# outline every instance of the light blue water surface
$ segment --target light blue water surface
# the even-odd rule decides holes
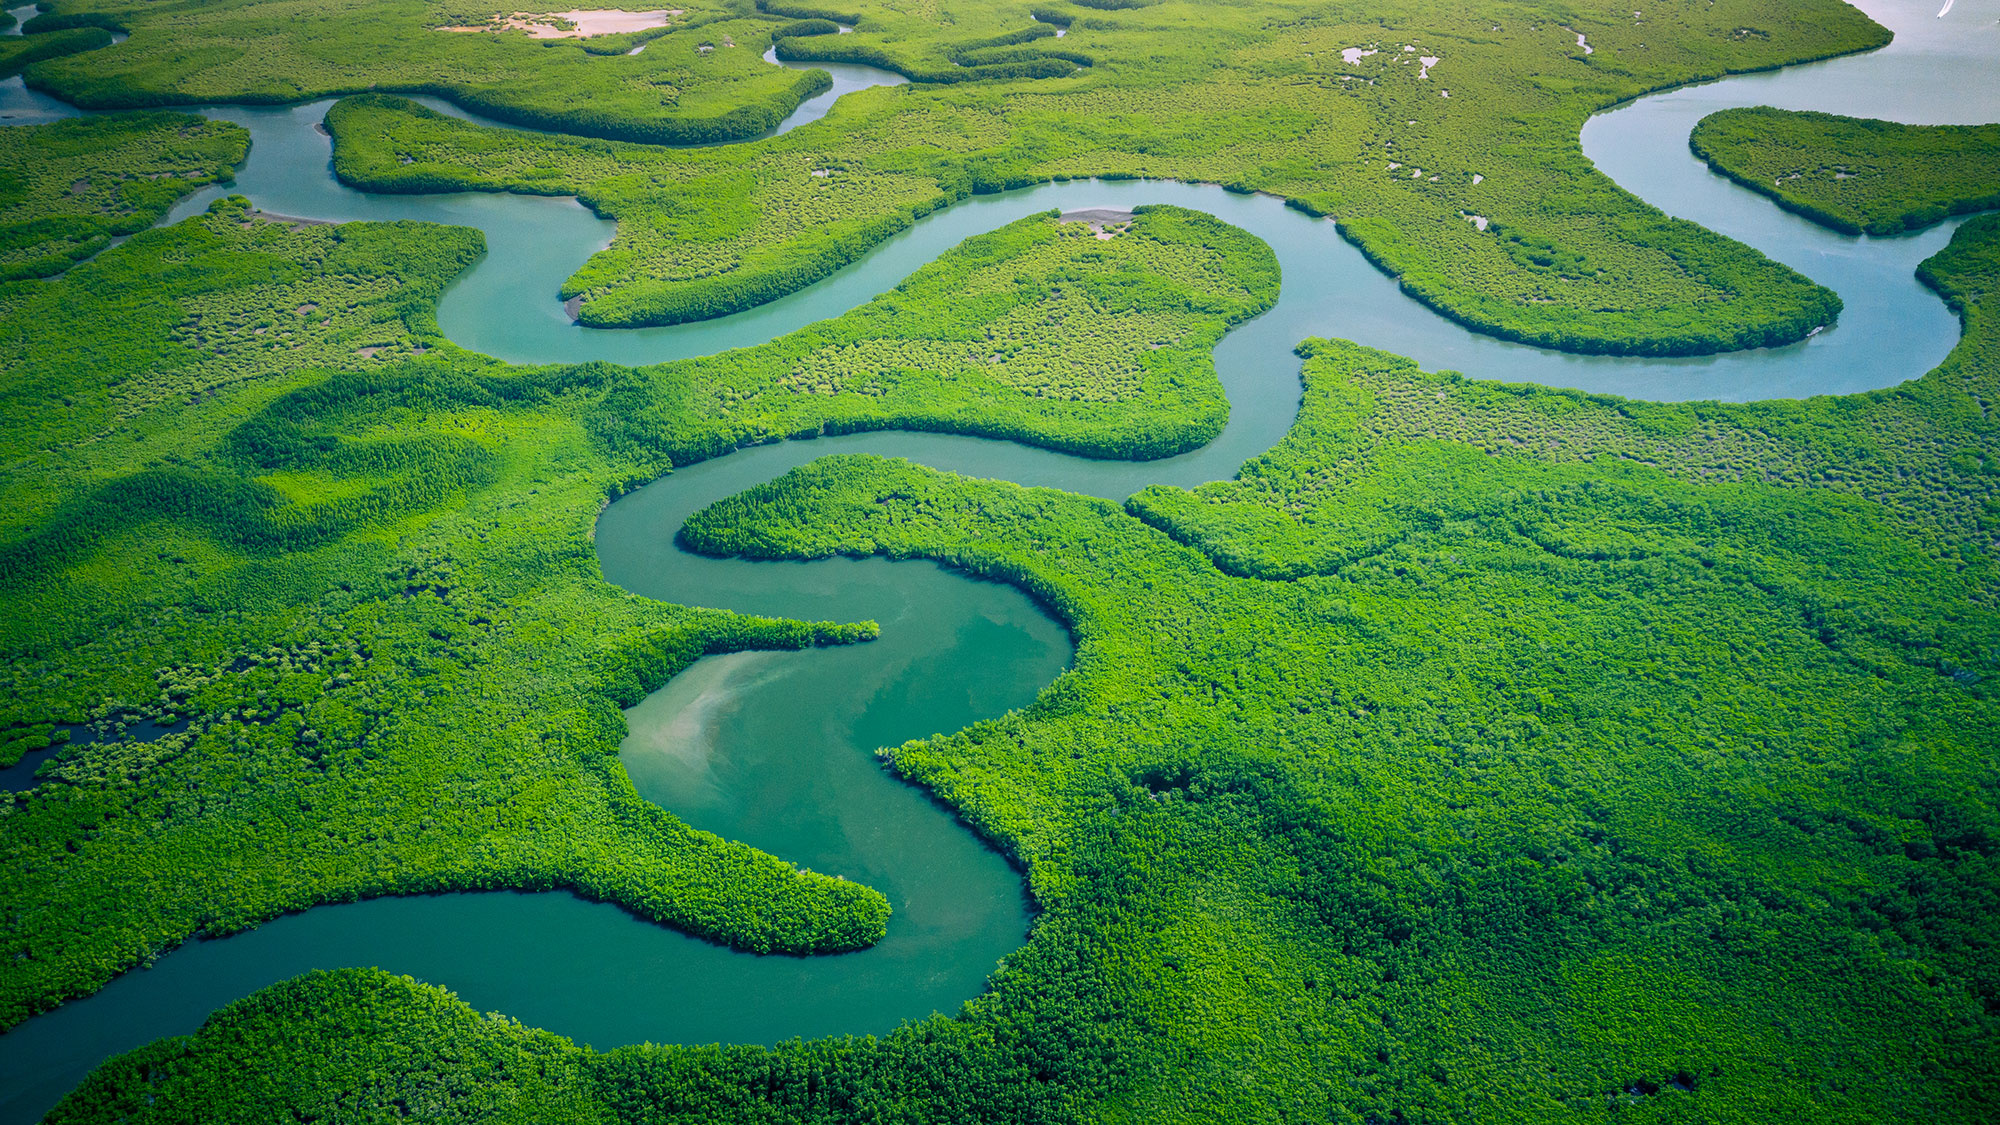
[[[1202,450],[1149,464],[1090,461],[978,438],[888,433],[757,447],[678,471],[610,507],[597,534],[606,578],[652,598],[817,619],[879,619],[883,639],[867,646],[802,653],[748,653],[703,660],[632,711],[623,759],[640,792],[701,827],[881,889],[896,908],[886,941],[863,953],[807,959],[739,955],[564,894],[471,894],[389,899],[314,909],[225,940],[193,942],[97,992],[0,1035],[0,1122],[32,1121],[101,1059],[158,1036],[192,1031],[212,1008],[310,968],[372,964],[448,986],[472,1004],[603,1047],[630,1042],[773,1042],[790,1036],[882,1031],[971,997],[1028,924],[1018,876],[942,809],[879,771],[871,751],[1027,704],[1071,659],[1067,633],[1013,588],[968,580],[926,564],[860,560],[760,564],[690,557],[672,543],[685,515],[828,452],[873,452],[967,473],[1120,498],[1152,483],[1191,485],[1223,477],[1282,437],[1299,404],[1297,340],[1313,335],[1346,337],[1475,376],[1661,399],[1750,399],[1850,392],[1893,385],[1929,371],[1957,340],[1958,325],[1911,271],[1948,240],[1955,223],[1902,239],[1855,239],[1821,230],[1712,174],[1686,151],[1686,133],[1702,115],[1733,105],[1772,104],[1926,123],[2000,121],[1996,0],[1960,0],[1947,19],[1906,0],[1869,0],[1860,6],[1898,33],[1887,50],[1658,94],[1592,118],[1581,136],[1585,153],[1621,185],[1655,205],[1748,243],[1842,293],[1841,321],[1803,344],[1692,360],[1567,356],[1479,336],[1423,309],[1339,238],[1334,223],[1210,186],[1128,181],[1055,184],[965,201],[934,214],[819,285],[741,315],[668,329],[594,330],[573,325],[554,295],[562,280],[611,239],[612,227],[572,200],[481,194],[375,197],[340,186],[329,173],[330,141],[314,128],[329,105],[201,110],[251,129],[254,152],[235,183],[184,201],[172,218],[199,212],[214,196],[239,191],[271,213],[330,220],[419,219],[480,227],[490,253],[445,294],[439,325],[457,343],[516,362],[654,362],[751,345],[859,305],[965,238],[1041,210],[1171,203],[1208,211],[1265,239],[1280,256],[1285,282],[1278,306],[1223,340],[1216,361],[1233,408],[1225,434]],[[26,124],[76,113],[13,80],[0,84],[0,120]],[[805,104],[778,132],[810,124],[844,92],[901,78],[845,66],[834,90]]]

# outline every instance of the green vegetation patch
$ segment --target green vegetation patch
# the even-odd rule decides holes
[[[662,144],[708,144],[752,137],[774,128],[803,101],[829,88],[826,72],[779,67],[762,56],[776,42],[783,56],[874,62],[932,81],[982,81],[1072,73],[1078,62],[1055,57],[989,57],[992,45],[1026,18],[988,5],[973,6],[946,20],[914,11],[897,20],[871,19],[867,34],[838,36],[848,47],[814,54],[800,36],[817,29],[742,2],[679,3],[666,27],[577,39],[540,39],[499,25],[502,17],[542,12],[499,3],[365,0],[304,4],[291,0],[237,0],[189,8],[176,0],[57,0],[34,28],[69,28],[30,37],[36,48],[0,46],[0,77],[33,63],[30,83],[89,109],[131,108],[197,102],[286,103],[370,90],[434,94],[515,125]],[[58,57],[109,44],[111,25],[130,32],[129,40],[84,60]]]
[[[229,179],[248,153],[249,134],[239,126],[176,113],[156,112],[0,128],[0,280],[47,276],[103,249],[114,236],[129,235],[156,224],[177,201],[206,184]]]
[[[1620,457],[1573,458],[1464,441],[1450,400],[1413,431],[1348,437],[1371,408],[1339,388],[1416,377],[1390,356],[1325,342],[1311,347],[1312,402],[1283,462],[1297,470],[1356,463],[1317,492],[1268,472],[1213,506],[1262,509],[1295,495],[1330,517],[1297,539],[1316,550],[1392,496],[1410,532],[1331,572],[1282,581],[1233,575],[1132,512],[1101,500],[953,476],[878,457],[828,457],[695,515],[684,534],[703,550],[773,558],[923,557],[1030,588],[1074,628],[1078,661],[1027,711],[893,749],[891,760],[1024,859],[1040,911],[1032,936],[957,1019],[932,1018],[883,1037],[730,1048],[635,1046],[600,1054],[539,1038],[379,972],[314,974],[227,1009],[196,1036],[146,1047],[102,1069],[54,1118],[164,1120],[208,1106],[259,1119],[306,1111],[358,1086],[361,1107],[397,1097],[439,1116],[493,1105],[554,1106],[575,1120],[1367,1120],[1544,1122],[1991,1119],[1997,950],[1995,621],[1989,531],[1917,530],[1873,499],[1778,481],[1693,479]],[[1852,399],[1857,414],[1963,403],[1991,393],[1998,222],[1980,222],[1932,267],[1967,304],[1968,339],[1919,400]],[[1601,403],[1557,395],[1544,404],[1552,432],[1595,440]],[[1482,506],[1418,505],[1454,475]],[[1992,424],[1966,418],[1956,432],[1993,451]],[[267,1049],[286,1081],[263,1078]]]
[[[1477,330],[1553,348],[1627,354],[1696,354],[1795,341],[1838,316],[1839,297],[1754,251],[1638,202],[1596,171],[1580,152],[1578,132],[1592,111],[1667,85],[1881,45],[1887,34],[1845,5],[1814,4],[1777,11],[1745,0],[1657,8],[1636,21],[1628,8],[1581,12],[1521,2],[1475,9],[1447,0],[1366,13],[1253,0],[1224,5],[1172,0],[1128,9],[1065,8],[1068,34],[1055,41],[1052,21],[999,30],[1032,38],[980,48],[970,59],[1058,49],[1088,54],[1093,64],[1060,78],[903,86],[848,95],[823,121],[756,144],[690,152],[511,133],[450,120],[383,97],[342,102],[329,116],[340,177],[364,189],[413,193],[468,189],[575,195],[619,224],[616,238],[563,285],[589,326],[672,324],[737,312],[818,281],[936,208],[974,194],[1087,176],[1171,178],[1274,193],[1312,214],[1324,214],[1413,297]],[[867,3],[853,35],[784,37],[780,51],[894,55],[914,71],[953,61],[934,41],[943,18],[926,3]],[[1588,32],[1595,53],[1577,52],[1577,33]]]
[[[158,0],[102,6],[87,1],[55,4],[53,19],[76,21],[113,15],[131,38],[86,58],[49,59],[29,69],[29,83],[85,108],[110,109],[204,102],[288,103],[376,88],[439,95],[513,124],[671,144],[723,142],[755,135],[776,125],[802,101],[828,88],[826,74],[773,67],[760,57],[776,24],[765,18],[740,18],[728,8],[691,9],[661,29],[585,39],[535,39],[523,32],[453,33],[439,28],[484,24],[500,7],[410,4],[396,0],[356,0],[335,4],[300,4],[284,0],[247,0],[194,7]],[[109,35],[95,29],[67,34]]]
[[[1918,126],[1810,112],[1755,107],[1726,110],[1704,118],[1690,134],[1690,147],[1716,171],[1812,220],[1850,234],[1887,235],[1924,228],[1952,215],[2000,207],[2000,124],[1973,126]]]
[[[590,1095],[595,1092],[587,1059],[569,1041],[495,1015],[480,1016],[443,990],[377,971],[314,973],[262,991],[215,1013],[196,1040],[166,1039],[115,1060],[46,1120],[77,1122],[144,1119],[162,1102],[208,1122],[267,1120],[272,1106],[293,1091],[299,1111],[308,1118],[347,1118],[364,1106],[371,1110],[400,1106],[405,1114],[435,1122],[530,1121],[585,1123],[608,1120]],[[452,1064],[427,1075],[385,1067],[371,1049],[382,1037],[399,1035],[452,1055]],[[238,1068],[242,1081],[228,1088],[177,1073],[196,1042],[203,1056]],[[480,1075],[508,1075],[505,1081],[479,1081]],[[282,1048],[270,1036],[284,1034]]]
[[[0,78],[9,78],[21,73],[31,65],[47,60],[94,50],[112,44],[111,32],[100,28],[88,27],[49,31],[34,35],[0,37]]]
[[[1633,465],[1695,483],[1761,483],[1862,497],[1949,558],[2000,533],[2000,466],[1991,461],[1993,388],[2000,376],[1989,280],[2000,275],[2000,219],[1981,217],[1922,267],[1920,275],[1962,315],[1967,338],[1934,373],[1904,386],[1859,395],[1757,403],[1650,403],[1541,387],[1500,385],[1420,370],[1407,359],[1342,341],[1310,341],[1303,345],[1307,391],[1296,429],[1279,446],[1246,464],[1238,479],[1195,489],[1152,488],[1132,499],[1135,513],[1199,548],[1230,572],[1280,578],[1331,572],[1380,552],[1429,526],[1488,510],[1508,493],[1495,493],[1491,474],[1533,463]],[[1452,460],[1413,461],[1402,474],[1383,476],[1372,468],[1379,453],[1419,439],[1450,442],[1499,460],[1491,471],[1467,477]]]
[[[39,768],[40,787],[0,803],[10,881],[0,893],[0,1024],[54,1005],[197,934],[225,934],[316,903],[451,889],[569,889],[743,949],[805,953],[856,948],[880,939],[889,909],[881,894],[708,835],[638,797],[615,758],[626,708],[707,653],[866,641],[875,627],[774,621],[651,603],[603,583],[590,537],[606,500],[673,467],[769,438],[900,426],[1011,437],[1103,456],[1165,455],[1209,441],[1227,416],[1209,353],[1228,325],[1268,308],[1279,287],[1275,259],[1260,242],[1203,214],[1149,208],[1113,239],[1043,214],[969,241],[868,306],[754,349],[642,370],[595,364],[513,369],[439,340],[432,310],[443,285],[481,252],[477,233],[413,223],[312,225],[260,220],[233,198],[198,219],[142,234],[55,280],[0,288],[5,460],[0,483],[0,632],[8,705],[0,720],[10,761],[86,722],[98,741],[64,745]],[[144,718],[173,728],[153,742],[136,737]],[[1037,324],[1075,361],[1057,364]]]
[[[1229,413],[1209,353],[1228,327],[1269,307],[1278,294],[1276,259],[1262,242],[1207,215],[1170,207],[1148,207],[1116,237],[1099,238],[1089,225],[1039,215],[973,238],[866,306],[760,346],[655,368],[661,392],[621,409],[605,440],[639,443],[679,464],[768,438],[891,427],[1004,437],[1097,457],[1152,458],[1197,448],[1219,434]]]
[[[1965,338],[1937,372],[1892,391],[1799,403],[1665,406],[1469,382],[1337,340],[1306,344],[1307,400],[1294,433],[1229,483],[1112,503],[862,457],[829,457],[696,515],[684,533],[701,550],[772,558],[921,557],[1026,588],[1072,627],[1078,661],[1025,711],[890,750],[892,768],[939,796],[1024,864],[1038,910],[1032,935],[966,1008],[881,1036],[755,1047],[581,1049],[374,970],[310,974],[223,1009],[199,1031],[114,1059],[56,1111],[55,1121],[306,1119],[1241,1121],[1994,1120],[2000,1083],[1999,616],[2000,218],[1978,218],[1920,272],[1964,317]],[[439,339],[435,296],[481,249],[476,234],[420,224],[305,226],[260,220],[234,199],[44,280],[0,282],[0,755],[57,744],[32,790],[0,803],[0,1026],[78,995],[182,942],[333,900],[450,889],[567,889],[744,949],[808,953],[864,947],[885,932],[883,897],[706,833],[639,799],[615,759],[626,707],[708,652],[866,641],[872,625],[774,621],[658,604],[604,584],[590,538],[603,503],[664,471],[756,440],[888,427],[974,432],[1102,455],[1159,456],[1207,439],[1224,410],[1207,353],[1226,326],[1269,306],[1278,278],[1267,249],[1208,217],[1150,208],[1113,239],[1040,215],[969,241],[867,307],[750,350],[639,370],[598,363],[511,368]],[[1100,170],[1259,185],[1332,214],[1425,300],[1500,324],[1633,347],[1710,345],[1757,300],[1752,335],[1814,312],[1812,290],[1725,242],[1625,202],[1573,152],[1585,109],[1655,79],[1842,49],[1880,37],[1846,9],[1719,4],[1683,13],[1463,12],[1442,44],[1322,12],[1110,0],[1062,7],[1085,77],[869,94],[771,144],[697,153],[471,129],[377,98],[337,109],[344,172],[381,186],[580,191],[623,223],[585,304],[652,316],[784,292],[957,192]],[[867,3],[858,21],[946,22],[940,8]],[[847,217],[812,219],[815,184],[845,176]],[[1486,98],[1492,116],[1432,116]]]

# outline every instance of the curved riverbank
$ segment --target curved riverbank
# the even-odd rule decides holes
[[[1949,227],[1913,239],[1863,241],[1785,230],[1803,261],[1776,256],[1841,290],[1850,307],[1839,328],[1792,348],[1678,362],[1569,357],[1481,338],[1423,311],[1339,238],[1332,223],[1212,187],[1135,182],[1057,184],[953,205],[816,288],[728,321],[641,332],[601,332],[569,326],[551,294],[609,230],[572,201],[499,196],[369,197],[331,183],[312,107],[241,111],[265,128],[236,188],[270,211],[327,218],[419,218],[481,226],[493,249],[447,296],[439,320],[453,340],[511,359],[654,361],[754,342],[852,307],[968,235],[1047,208],[1169,202],[1210,211],[1265,238],[1279,252],[1287,284],[1278,307],[1226,337],[1216,359],[1234,408],[1226,433],[1205,449],[1151,464],[1096,462],[980,439],[887,433],[751,448],[677,473],[612,505],[599,527],[605,575],[646,596],[814,618],[877,617],[884,639],[851,649],[704,660],[635,710],[626,760],[641,789],[699,825],[883,889],[898,905],[889,940],[864,953],[805,960],[734,955],[564,895],[456,895],[321,908],[224,941],[195,943],[99,992],[9,1032],[0,1072],[6,1119],[30,1119],[107,1053],[194,1027],[205,1012],[265,983],[314,967],[374,963],[455,988],[470,1002],[604,1047],[627,1041],[747,1041],[881,1029],[972,995],[996,959],[1021,941],[1019,879],[919,794],[884,777],[867,753],[874,746],[955,726],[1029,700],[1067,661],[1066,637],[1012,588],[970,582],[924,564],[837,560],[807,565],[699,559],[676,550],[672,536],[685,514],[829,452],[875,452],[978,475],[1120,497],[1150,483],[1191,484],[1227,476],[1286,432],[1298,404],[1296,340],[1338,334],[1480,377],[1584,387],[1652,398],[1753,398],[1883,387],[1923,373],[1957,340],[1956,324],[1908,272],[1949,237]],[[1627,186],[1667,210],[1698,209],[1706,187],[1674,180],[1673,192],[1613,171],[1623,157],[1686,154],[1639,119],[1628,136],[1592,134],[1609,113],[1585,130],[1585,151]],[[805,698],[847,699],[852,715],[801,740],[758,724]],[[1751,203],[1740,215],[1753,246],[1791,216],[1725,183]],[[929,815],[943,833],[896,842],[878,832],[883,807],[921,827]],[[1860,318],[1857,298],[1902,270],[1874,320]],[[939,919],[930,945],[904,942],[928,909]],[[803,808],[827,816],[794,836],[778,837]],[[942,869],[922,865],[939,847],[964,849]],[[912,690],[935,680],[942,695],[912,706]],[[830,866],[821,854],[855,856],[865,867]],[[590,958],[550,958],[553,948],[592,950]],[[935,892],[934,908],[908,896]],[[891,656],[906,637],[914,655]]]

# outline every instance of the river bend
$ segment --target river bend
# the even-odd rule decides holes
[[[162,1035],[191,1032],[212,1009],[307,969],[373,964],[450,987],[469,1002],[604,1048],[626,1042],[764,1042],[848,1032],[882,1032],[975,995],[998,959],[1021,943],[1028,918],[1018,875],[922,793],[893,781],[873,762],[873,748],[959,727],[1028,703],[1071,659],[1068,635],[1014,588],[971,580],[926,563],[839,559],[807,564],[704,559],[677,550],[673,536],[687,514],[832,451],[897,455],[943,469],[1120,499],[1149,484],[1193,485],[1222,478],[1284,436],[1299,405],[1297,340],[1313,335],[1344,337],[1481,378],[1571,387],[1650,399],[1752,399],[1863,391],[1921,376],[1957,342],[1957,322],[1912,276],[1916,264],[1945,245],[1957,222],[1893,240],[1831,234],[1708,172],[1684,144],[1696,119],[1727,106],[1768,104],[1932,124],[2000,121],[2000,83],[1965,81],[2000,65],[1999,0],[1970,0],[1935,18],[1924,0],[1865,0],[1859,6],[1898,34],[1883,51],[1655,94],[1592,118],[1581,134],[1586,155],[1624,187],[1657,206],[1746,242],[1840,292],[1847,308],[1835,328],[1793,346],[1681,360],[1570,356],[1478,336],[1414,303],[1338,236],[1334,223],[1211,186],[1132,181],[1053,184],[969,200],[934,213],[819,285],[734,317],[668,328],[602,331],[573,325],[553,296],[562,280],[608,242],[613,229],[572,200],[484,194],[369,196],[332,179],[327,139],[314,129],[327,106],[202,108],[252,130],[253,152],[232,186],[206,189],[174,209],[172,222],[238,191],[272,213],[339,221],[413,219],[480,227],[490,253],[445,293],[438,322],[455,342],[515,362],[657,362],[755,344],[861,304],[967,237],[1045,210],[1166,202],[1209,212],[1262,238],[1278,253],[1285,282],[1276,307],[1225,337],[1215,359],[1233,410],[1223,435],[1199,451],[1150,463],[1097,462],[979,438],[889,432],[756,447],[681,470],[613,504],[599,523],[599,555],[608,580],[659,599],[813,619],[878,619],[884,632],[874,644],[800,653],[744,653],[702,660],[633,710],[623,758],[640,792],[699,826],[882,889],[896,909],[885,941],[863,952],[818,958],[754,957],[725,950],[568,895],[468,894],[386,899],[317,908],[224,940],[194,942],[0,1038],[0,1123],[32,1121],[103,1058]],[[28,124],[76,113],[14,80],[0,83],[0,121]],[[817,120],[841,93],[901,77],[831,66],[837,87],[802,106],[776,133]],[[827,703],[798,716],[801,697]]]

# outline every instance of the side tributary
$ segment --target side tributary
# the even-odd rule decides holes
[[[1483,378],[1581,388],[1652,399],[1750,399],[1861,391],[1923,375],[1956,343],[1957,324],[1911,272],[1947,241],[1955,223],[1902,239],[1852,239],[1823,231],[1710,173],[1686,153],[1686,132],[1701,115],[1732,105],[1776,104],[1922,122],[2000,120],[2000,89],[1978,80],[2000,55],[1978,3],[1937,21],[1919,4],[1871,0],[1860,5],[1899,34],[1885,51],[1664,93],[1594,118],[1583,132],[1584,151],[1628,191],[1755,246],[1841,292],[1848,308],[1835,328],[1791,347],[1677,361],[1570,356],[1479,337],[1411,302],[1321,220],[1221,188],[1154,182],[1072,182],[971,199],[936,212],[820,285],[737,316],[672,328],[606,332],[572,325],[553,293],[613,231],[573,201],[499,195],[371,196],[342,187],[330,176],[328,140],[314,130],[326,105],[204,110],[252,129],[253,155],[232,187],[272,213],[340,221],[408,218],[480,227],[490,254],[446,293],[438,319],[460,344],[517,362],[656,362],[754,344],[858,305],[965,238],[1037,211],[1164,202],[1208,211],[1263,238],[1278,252],[1285,280],[1278,306],[1224,338],[1216,360],[1233,408],[1227,431],[1204,450],[1151,463],[1096,462],[971,437],[886,433],[757,447],[681,470],[615,503],[599,522],[598,543],[606,578],[650,598],[815,619],[878,619],[883,637],[872,644],[802,653],[748,653],[703,660],[633,710],[623,758],[639,790],[698,826],[884,890],[896,908],[886,940],[863,953],[804,959],[739,955],[564,895],[473,894],[390,899],[318,908],[225,940],[194,942],[0,1038],[0,1122],[32,1120],[103,1057],[165,1034],[190,1032],[211,1009],[306,969],[371,964],[451,987],[470,1003],[604,1047],[627,1042],[763,1042],[844,1032],[879,1032],[974,996],[998,958],[1020,943],[1027,918],[1017,875],[925,796],[882,773],[871,751],[1026,705],[1069,661],[1067,635],[1016,591],[921,564],[845,559],[806,564],[699,559],[676,549],[673,536],[687,514],[829,452],[872,452],[966,473],[1119,498],[1152,483],[1191,485],[1223,477],[1282,437],[1298,407],[1296,341],[1311,335],[1344,337]],[[0,113],[25,122],[69,111],[17,85],[0,83]],[[175,219],[205,207],[213,190],[178,207]]]

